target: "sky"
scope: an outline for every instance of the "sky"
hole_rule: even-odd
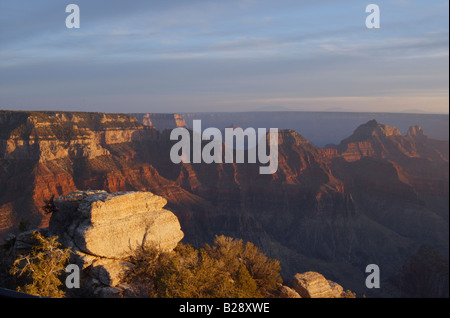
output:
[[[344,0],[168,0],[164,1],[74,0],[68,2],[57,0],[0,0],[0,109],[19,110],[52,110],[118,112],[167,112],[172,113],[246,111],[333,111],[449,113],[449,2],[445,0]],[[66,5],[76,3],[80,9],[80,28],[66,28]],[[380,28],[366,28],[366,6],[373,3],[380,7]]]

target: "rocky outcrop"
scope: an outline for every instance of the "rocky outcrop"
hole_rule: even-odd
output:
[[[158,137],[156,131],[139,123],[134,117],[122,114],[85,113],[67,112],[22,112],[18,114],[13,112],[1,111],[0,116],[0,122],[2,129],[0,136],[0,159],[8,159],[35,160],[41,162],[67,158],[83,158],[92,159],[100,156],[111,155],[106,146],[114,144],[146,139],[154,139]]]
[[[37,229],[20,233],[20,234],[16,235],[18,236],[10,234],[5,241],[9,243],[5,245],[13,246],[12,254],[15,258],[19,255],[24,255],[29,254],[33,246],[37,243],[33,238],[34,232],[39,232],[44,236],[48,236],[48,228],[43,228],[41,229]]]
[[[50,235],[57,235],[65,246],[70,246],[84,253],[100,257],[115,259],[121,259],[129,255],[130,251],[141,245],[154,244],[163,250],[172,250],[184,236],[177,218],[172,212],[163,209],[167,202],[165,199],[148,192],[122,192],[111,194],[104,191],[75,191],[65,196],[61,196],[54,201],[57,210],[50,219],[49,230]]]
[[[179,127],[188,127],[182,115],[178,114],[153,113],[144,114],[139,113],[135,114],[130,114],[137,118],[140,122],[146,126],[153,127],[160,131],[167,129],[173,129]]]
[[[425,136],[423,129],[418,125],[414,125],[416,126],[412,126],[409,128],[407,133],[406,136],[415,137],[421,137]]]
[[[448,162],[448,142],[442,142],[429,139],[419,125],[411,126],[405,136],[402,136],[400,132],[396,127],[392,127],[378,123],[376,120],[372,120],[356,128],[351,136],[341,141],[337,148],[341,157],[350,162],[366,157],[391,160],[407,166],[408,169],[411,161],[426,160],[431,160],[437,163],[443,160]]]
[[[296,274],[294,277],[291,284],[293,289],[303,298],[341,298],[343,295],[343,287],[336,283],[328,280],[322,275],[316,272],[304,272],[306,273]]]
[[[279,293],[278,297],[281,298],[301,298],[301,296],[293,289],[287,286],[283,285],[279,288]]]
[[[148,192],[130,192],[108,193],[104,191],[76,191],[58,198],[54,202],[56,210],[51,216],[48,232],[48,236],[58,236],[59,240],[65,248],[70,247],[75,253],[73,261],[83,269],[85,286],[95,294],[110,292],[121,283],[122,274],[132,265],[126,261],[131,252],[141,246],[153,245],[163,251],[172,251],[183,237],[177,217],[170,211],[163,209],[167,202],[165,199]]]
[[[348,161],[355,161],[365,157],[375,157],[382,158],[386,157],[386,152],[390,149],[386,149],[385,140],[388,139],[393,139],[390,137],[401,137],[400,131],[395,127],[391,127],[387,125],[383,125],[374,120],[372,120],[362,125],[361,125],[355,130],[351,136],[341,141],[337,148],[338,148],[339,152],[343,158]]]

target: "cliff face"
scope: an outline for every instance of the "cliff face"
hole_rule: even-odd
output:
[[[411,126],[405,136],[402,136],[398,129],[381,124],[373,120],[357,128],[351,136],[343,140],[337,147],[338,152],[345,160],[350,162],[359,160],[365,157],[390,160],[399,164],[409,172],[426,176],[432,174],[440,176],[444,173],[448,178],[448,169],[436,169],[435,165],[448,165],[449,153],[449,149],[448,142],[429,139],[424,133],[420,126]],[[432,166],[427,162],[433,162]]]
[[[185,241],[198,245],[209,241],[217,234],[239,237],[255,243],[271,256],[280,260],[286,276],[314,270],[360,294],[365,293],[364,270],[367,264],[376,263],[388,274],[397,271],[411,255],[411,251],[424,244],[432,245],[448,258],[448,143],[428,138],[419,127],[413,127],[404,137],[396,129],[371,121],[357,128],[354,134],[332,149],[317,148],[293,130],[279,131],[279,168],[274,175],[259,175],[259,164],[173,164],[170,160],[170,150],[175,141],[170,141],[168,131],[162,132],[142,124],[130,116],[109,114],[0,112],[1,127],[0,172],[0,228],[3,235],[27,221],[33,226],[48,226],[48,218],[40,208],[52,195],[64,195],[75,190],[102,189],[109,192],[128,191],[149,191],[166,199],[168,207],[179,219],[185,235]]]
[[[33,225],[47,226],[48,218],[39,211],[45,200],[54,195],[66,194],[78,188],[87,188],[97,185],[104,189],[121,190],[130,189],[132,182],[125,182],[128,174],[144,178],[158,173],[150,168],[131,167],[124,163],[136,153],[128,147],[120,148],[124,145],[130,145],[136,142],[153,141],[159,139],[159,134],[154,128],[143,126],[133,117],[121,114],[83,113],[49,112],[13,112],[1,111],[0,116],[0,161],[3,168],[0,174],[0,178],[5,181],[0,186],[0,231],[4,233],[7,229],[18,225],[20,221],[25,219]],[[149,184],[148,179],[144,186]]]
[[[36,160],[40,162],[45,162],[58,159],[73,158],[85,158],[92,159],[104,155],[110,154],[106,147],[118,143],[127,143],[147,138],[152,139],[157,138],[157,132],[141,125],[137,120],[132,117],[120,114],[80,113],[50,112],[32,112],[26,113],[0,112],[0,124],[2,128],[0,138],[0,159]]]

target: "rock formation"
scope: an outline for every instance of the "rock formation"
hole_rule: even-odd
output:
[[[322,275],[316,272],[304,272],[306,273],[296,274],[294,277],[291,284],[293,289],[303,298],[341,298],[343,293],[343,287],[336,283],[328,280]]]
[[[293,289],[287,286],[283,285],[282,285],[279,290],[279,298],[301,298],[301,296]]]
[[[105,146],[137,140],[157,138],[157,133],[149,127],[142,126],[134,117],[119,114],[52,112],[25,112],[17,114],[9,112],[0,112],[1,133],[0,137],[0,159],[21,159],[26,160],[33,159],[42,162],[67,158],[85,158],[92,159],[96,157],[111,154]]]
[[[415,137],[420,136],[425,136],[423,129],[418,125],[414,125],[416,126],[412,126],[408,129],[407,136]]]
[[[58,198],[54,202],[57,210],[52,214],[48,231],[48,236],[58,236],[59,240],[65,248],[70,247],[75,254],[73,261],[83,269],[84,277],[83,282],[85,289],[91,290],[95,295],[106,296],[111,296],[115,293],[123,292],[124,287],[117,287],[121,282],[121,276],[131,264],[126,261],[131,252],[140,246],[153,245],[164,251],[172,251],[183,237],[177,217],[170,211],[163,209],[167,202],[165,199],[148,192],[123,192],[110,194],[104,191],[76,191]],[[22,242],[27,240],[21,239],[15,242]]]
[[[143,125],[153,127],[160,131],[167,129],[173,129],[179,127],[188,127],[188,126],[182,116],[183,115],[177,114],[151,113],[145,114],[141,114],[130,114],[138,119]]]
[[[105,191],[75,191],[65,196],[61,196],[54,201],[57,210],[50,219],[49,232],[50,236],[58,236],[63,244],[85,253],[99,257],[115,259],[121,259],[129,255],[130,250],[133,250],[139,246],[149,244],[154,244],[163,250],[172,251],[183,237],[177,217],[170,211],[163,209],[167,202],[165,199],[148,192],[122,192],[110,194]]]

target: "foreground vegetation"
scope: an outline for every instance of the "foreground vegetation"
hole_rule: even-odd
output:
[[[15,260],[9,270],[10,274],[16,277],[17,291],[33,295],[45,297],[58,298],[64,297],[65,293],[61,287],[63,284],[60,278],[65,269],[70,257],[71,250],[61,248],[61,244],[57,241],[57,237],[51,237],[47,238],[38,232],[34,232],[32,238],[36,241],[31,249],[30,253],[26,255],[19,255]]]
[[[280,285],[282,281],[280,274],[281,269],[279,261],[267,258],[256,246],[249,242],[245,244],[240,240],[217,235],[212,246],[207,244],[202,248],[198,250],[189,245],[179,244],[173,253],[161,253],[155,247],[139,248],[130,258],[130,262],[134,265],[127,274],[127,280],[140,294],[156,297],[205,298],[209,297],[220,298],[230,297],[237,298],[242,297],[253,298],[273,296]]]
[[[213,245],[206,244],[200,249],[181,243],[171,252],[162,252],[154,246],[143,246],[132,252],[128,260],[133,266],[124,274],[124,281],[129,284],[137,297],[192,298],[251,298],[270,297],[274,296],[282,281],[280,274],[281,267],[279,261],[267,257],[252,243],[223,236],[216,236]],[[12,281],[13,289],[33,295],[56,298],[66,296],[66,291],[63,283],[65,275],[65,268],[69,261],[71,251],[60,247],[56,237],[46,237],[36,231],[32,237],[35,243],[29,253],[25,255],[19,255],[8,263],[4,257],[2,264],[4,273],[6,267]]]

